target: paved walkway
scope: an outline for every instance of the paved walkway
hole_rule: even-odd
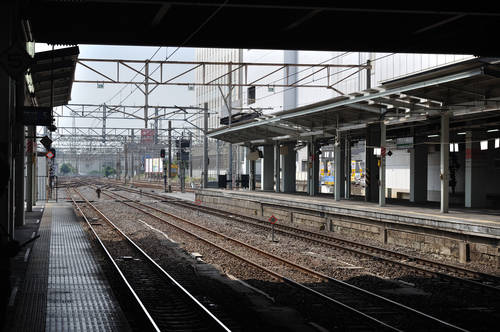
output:
[[[24,280],[15,301],[15,318],[7,330],[16,332],[23,331],[130,331],[129,326],[100,266],[93,254],[89,241],[70,204],[66,203],[47,203],[40,226],[39,232],[41,236],[34,245]]]

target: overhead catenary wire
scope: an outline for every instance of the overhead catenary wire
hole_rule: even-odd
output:
[[[229,0],[225,0],[222,4],[215,9],[207,18],[207,19],[198,26],[170,55],[168,55],[168,46],[166,56],[164,61],[166,61],[172,57],[176,52],[193,38],[212,18],[227,4]],[[126,100],[138,89],[137,85],[127,96],[120,100],[119,104],[123,103]],[[116,94],[105,102],[106,104],[118,95],[130,84],[127,84],[119,90]],[[150,60],[159,52],[162,47],[159,47],[155,52],[149,59]],[[149,75],[153,75],[157,70],[161,68],[161,63],[157,68],[152,71]],[[137,82],[137,84],[142,84],[147,80],[145,79],[141,82]],[[137,73],[133,76],[132,80],[136,78],[139,73]],[[145,65],[138,71],[142,71],[145,67]]]
[[[277,91],[273,93],[263,96],[259,98],[256,98],[256,101],[262,100],[270,97],[276,95],[284,93],[284,92],[295,88],[297,87],[288,87],[290,88],[285,88],[280,91]],[[345,68],[347,69],[340,70],[334,74],[330,74],[330,76],[337,74],[343,73],[347,71],[355,69],[356,71],[347,77],[333,84],[334,85],[339,82],[344,80],[350,76],[351,76],[361,71],[357,68]],[[396,55],[398,53],[390,53],[371,60],[370,60],[372,64],[377,61],[381,60],[390,56]],[[328,75],[317,78],[314,78],[304,83],[305,84],[311,83],[315,81],[324,79],[328,78]],[[346,52],[338,56],[337,57],[348,55],[346,54],[351,53],[353,52]],[[320,63],[320,64],[324,64],[325,62],[330,61],[335,58],[334,56],[334,58],[326,60]],[[309,69],[311,68],[307,68],[300,71],[293,75],[299,74],[299,73]],[[276,82],[280,80],[282,80],[281,79],[274,81]],[[291,76],[292,75],[288,75],[287,77]],[[367,64],[366,62],[365,65]]]

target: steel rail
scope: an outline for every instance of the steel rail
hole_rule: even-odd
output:
[[[225,331],[231,331],[225,325],[202,304],[168,273],[145,252],[132,240],[122,231],[107,217],[97,208],[81,194],[78,190],[74,189],[77,194],[95,211],[121,235],[133,247],[145,258],[147,262],[151,264],[157,272],[170,281],[176,288],[178,290],[194,304],[196,308],[208,316],[211,321],[216,324],[216,326]]]
[[[312,241],[328,246],[352,252],[356,254],[377,259],[382,260],[419,271],[423,273],[430,274],[446,278],[456,279],[458,281],[500,292],[500,288],[477,281],[463,278],[466,276],[500,284],[500,278],[477,271],[466,269],[461,267],[417,257],[369,245],[343,239],[307,230],[299,229],[295,227],[281,224],[275,224],[276,231],[287,235]],[[248,216],[243,216],[236,213],[228,212],[205,206],[199,206],[190,202],[171,199],[155,194],[142,192],[143,194],[154,198],[160,198],[165,203],[180,205],[186,207],[228,219],[246,223],[265,229],[270,229],[270,226],[266,225],[265,221]],[[461,275],[461,277],[429,269],[428,267],[434,268]],[[373,253],[381,254],[390,257],[401,260],[397,261],[380,256],[375,256]],[[136,192],[133,189],[122,187],[119,188],[132,192]],[[423,266],[412,265],[402,261],[412,262]],[[299,235],[295,233],[301,233],[305,235]],[[355,248],[346,247],[346,245],[353,247]]]
[[[459,327],[435,317],[412,308],[400,303],[361,288],[331,277],[324,274],[299,265],[282,258],[278,256],[267,253],[255,247],[251,246],[233,238],[207,228],[192,222],[186,219],[173,214],[140,202],[134,201],[133,203],[155,211],[190,225],[239,244],[251,249],[267,257],[270,257],[283,263],[294,267],[302,271],[305,271],[320,278],[324,279],[353,291],[367,295],[378,300],[397,307],[413,314],[419,316],[446,327],[462,331],[467,331],[467,330]],[[121,203],[134,208],[154,218],[172,225],[171,223],[159,217],[140,208],[134,206],[128,202],[120,201]],[[114,192],[112,194],[125,199],[129,199],[129,198]],[[106,194],[110,197],[113,195]]]
[[[75,200],[71,196],[71,201],[84,219],[91,231],[94,236],[97,240],[99,244],[101,249],[103,250],[108,261],[113,266],[115,271],[120,276],[120,280],[126,285],[126,289],[135,300],[135,302],[139,307],[141,312],[144,316],[145,320],[150,326],[149,328],[155,331],[161,331],[142,302],[139,297],[130,284],[103,243],[97,234],[94,228],[89,221],[87,217],[82,210]],[[74,191],[82,197],[77,190]]]
[[[276,272],[268,269],[239,255],[228,250],[196,234],[182,228],[161,218],[149,213],[146,211],[141,211],[144,213],[165,223],[174,228],[199,240],[250,265],[290,285],[303,290],[311,294],[313,294],[332,304],[337,305],[368,320],[372,323],[394,331],[403,331],[358,310],[350,306],[328,296],[301,284]],[[135,209],[140,210],[142,209],[133,206],[123,201],[118,201]]]
[[[311,275],[323,281],[327,281],[331,278],[323,274],[300,265],[284,259],[278,256],[268,253],[258,248],[218,232],[197,224],[185,219],[148,205],[138,201],[134,201],[131,203],[139,205],[145,208],[153,210],[190,225],[201,230],[230,241],[249,249],[254,251],[261,255],[277,260],[284,264],[288,265],[301,271]],[[125,201],[119,201],[128,206],[135,208],[144,213],[152,217],[163,221],[164,220],[146,211],[138,208]],[[113,192],[113,194],[120,197],[126,199],[130,199],[124,196]],[[113,197],[107,193],[103,191],[103,194],[109,197]]]

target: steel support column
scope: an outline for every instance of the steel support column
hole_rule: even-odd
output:
[[[249,163],[250,168],[249,173],[249,190],[254,191],[256,187],[256,161],[254,160],[250,160]]]
[[[337,140],[333,149],[333,155],[335,166],[334,178],[335,199],[336,201],[340,201],[341,189],[340,191],[341,186],[340,183],[342,180],[342,173],[341,171],[342,167],[342,163],[340,153],[340,140]]]
[[[275,164],[274,157],[274,146],[270,145],[264,145],[263,148],[263,174],[261,174],[261,189],[267,191],[273,191],[274,187],[274,162]]]
[[[441,115],[441,129],[440,160],[440,167],[441,189],[441,200],[440,209],[441,213],[448,213],[449,207],[449,114],[450,113],[446,112]]]
[[[4,70],[0,70],[0,143],[0,159],[2,170],[2,174],[0,174],[2,187],[0,189],[0,224],[5,231],[0,231],[1,240],[3,244],[7,239],[7,233],[13,235],[14,233],[11,199],[12,192],[10,184],[12,180],[11,174],[13,162],[12,157],[12,130],[10,125],[12,121],[13,112],[12,101],[12,95],[13,91],[12,80]],[[9,1],[1,1],[0,6],[0,49],[5,50],[10,46],[11,38],[13,15],[12,8],[15,2]]]
[[[380,124],[380,141],[381,153],[380,157],[379,180],[379,206],[385,206],[386,200],[385,194],[386,182],[386,165],[385,167],[386,159],[386,126],[383,119]]]
[[[208,103],[204,102],[204,129],[203,136],[204,134],[203,141],[203,164],[202,187],[207,189],[208,185],[208,168],[209,164],[208,157],[208,140],[207,136],[208,130]]]
[[[279,193],[281,189],[280,186],[280,163],[281,159],[280,150],[280,146],[279,142],[275,142],[274,147],[274,160],[275,164],[274,168],[275,188],[275,192]]]
[[[146,61],[145,66],[145,74],[144,93],[145,97],[144,116],[145,128],[148,128],[148,123],[149,111],[148,113],[149,101],[149,61]]]
[[[296,192],[296,159],[295,142],[291,143],[285,143],[285,153],[283,156],[283,192],[292,193]]]
[[[428,149],[423,140],[418,137],[414,136],[413,141],[414,139],[413,147],[410,151],[410,202],[423,202],[427,201],[428,182],[427,178],[428,174]]]
[[[341,195],[341,187],[342,175],[341,168],[342,170],[341,163],[342,165],[341,158],[341,151],[340,140],[338,137],[337,139],[334,146],[334,166],[335,170],[334,175],[334,191],[335,201],[340,201]]]
[[[169,119],[168,126],[168,183],[170,184],[171,179],[172,175],[171,169],[172,161],[172,134],[171,136],[172,130],[172,125],[170,120]]]
[[[24,173],[25,151],[25,127],[22,122],[23,120],[22,107],[24,104],[24,78],[19,77],[16,83],[16,104],[17,112],[16,110],[15,139],[16,144],[15,151],[15,226],[23,226],[25,222],[24,187]]]
[[[25,182],[26,186],[26,212],[32,212],[33,200],[33,160],[34,156],[33,151],[33,146],[34,138],[36,134],[35,126],[28,126],[27,139],[26,138],[27,144],[26,154],[27,168],[27,174]]]
[[[232,66],[230,63],[228,66],[228,79],[229,81],[228,86],[229,90],[228,99],[228,127],[231,127],[232,121],[232,74],[231,69],[232,71]],[[229,189],[232,190],[233,188],[233,148],[232,143],[229,143],[228,152],[228,173]]]
[[[344,168],[345,178],[345,185],[344,187],[345,191],[344,196],[347,200],[348,199],[350,198],[351,190],[351,171],[352,173],[351,166],[351,141],[349,137],[345,137],[345,164]]]

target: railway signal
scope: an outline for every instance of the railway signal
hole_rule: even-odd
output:
[[[274,232],[274,226],[277,220],[278,220],[273,214],[269,219],[269,221],[272,225],[272,242],[276,242],[278,241],[275,241]]]
[[[51,147],[52,141],[48,136],[44,136],[40,141],[40,142],[48,151]]]

